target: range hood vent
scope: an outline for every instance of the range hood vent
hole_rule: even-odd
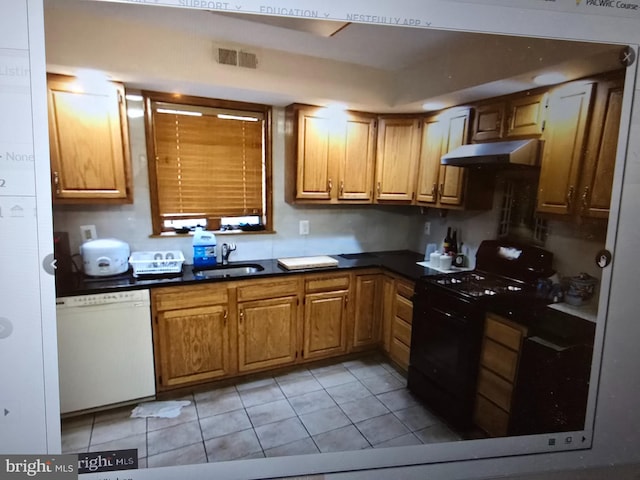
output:
[[[444,155],[441,159],[441,164],[453,166],[464,167],[520,166],[535,167],[539,167],[540,161],[541,141],[534,139],[525,140],[505,141],[486,143],[482,143],[463,145]]]

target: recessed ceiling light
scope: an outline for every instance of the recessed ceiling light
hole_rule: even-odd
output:
[[[567,80],[566,76],[564,74],[557,72],[549,72],[538,75],[533,78],[533,82],[538,85],[550,85],[554,84],[561,83]]]
[[[447,106],[443,103],[439,102],[427,102],[422,105],[422,109],[426,111],[435,111],[444,109]]]

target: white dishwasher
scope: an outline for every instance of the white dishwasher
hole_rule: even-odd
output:
[[[64,297],[57,298],[57,325],[61,413],[74,412],[151,397],[155,395],[155,384],[149,290],[133,290],[116,292]]]

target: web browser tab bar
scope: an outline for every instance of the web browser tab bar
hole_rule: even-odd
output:
[[[632,19],[636,19],[640,18],[640,0],[523,0],[516,3],[510,0],[453,0],[462,3],[468,3],[485,5],[500,6],[508,8],[548,10],[566,13],[570,13],[624,17]]]

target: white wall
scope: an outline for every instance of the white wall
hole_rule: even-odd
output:
[[[273,118],[273,213],[275,234],[263,234],[217,235],[218,246],[225,242],[235,242],[238,250],[231,255],[231,261],[322,254],[331,254],[400,249],[408,249],[410,241],[409,230],[410,221],[417,207],[381,207],[369,205],[357,207],[295,207],[284,202],[284,109],[275,108]],[[134,181],[134,203],[130,205],[110,206],[85,206],[54,205],[54,230],[69,232],[72,253],[78,253],[81,241],[80,226],[94,224],[100,238],[114,237],[128,242],[132,251],[149,250],[182,250],[187,263],[192,263],[191,237],[151,238],[151,218],[143,118],[129,119]],[[310,220],[310,235],[299,236],[299,220]]]

